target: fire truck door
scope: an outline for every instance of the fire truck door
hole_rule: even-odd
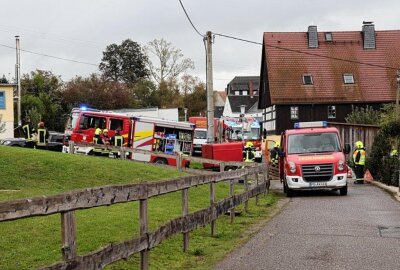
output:
[[[148,123],[136,121],[135,123],[133,136],[133,148],[136,149],[141,149],[150,151],[152,150],[152,146],[154,142],[154,124],[152,123]],[[151,156],[152,155],[135,153],[133,155],[133,159],[137,160],[142,161],[150,162]]]

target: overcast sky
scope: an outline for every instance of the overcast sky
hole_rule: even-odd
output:
[[[205,81],[205,53],[202,39],[194,30],[187,20],[178,0],[5,0],[1,0],[0,37],[0,75],[5,74],[7,78],[15,76],[15,50],[3,46],[15,47],[15,35],[20,35],[21,49],[44,54],[94,64],[90,65],[77,63],[21,52],[21,73],[27,73],[37,69],[50,70],[66,81],[78,75],[84,76],[99,71],[97,67],[101,60],[102,52],[108,44],[115,43],[120,44],[122,40],[129,38],[144,46],[150,40],[163,38],[182,50],[184,55],[194,60],[196,68],[189,73]],[[400,0],[338,0],[334,1],[322,0],[292,1],[285,0],[181,0],[195,25],[202,34],[208,31],[234,36],[262,43],[263,32],[272,31],[306,31],[308,26],[312,24],[317,25],[319,31],[347,31],[361,30],[362,21],[374,21],[377,30],[400,29]],[[214,75],[214,90],[223,90],[234,76],[259,76],[261,60],[261,46],[237,41],[216,36],[213,49]]]

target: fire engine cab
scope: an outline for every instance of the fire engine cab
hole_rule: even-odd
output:
[[[336,128],[327,126],[327,122],[322,121],[320,122],[305,122],[295,123],[295,128],[283,132],[281,138],[281,147],[279,167],[280,171],[280,179],[283,184],[284,190],[288,197],[292,197],[296,190],[318,190],[322,189],[339,190],[341,196],[347,195],[347,167],[345,157],[350,151],[350,145],[346,144],[344,147],[340,139],[339,133]]]

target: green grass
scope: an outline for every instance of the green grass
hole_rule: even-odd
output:
[[[169,169],[156,167],[134,162],[48,152],[44,151],[6,147],[0,147],[0,189],[13,190],[17,191],[0,191],[0,201],[43,195],[53,194],[73,189],[113,184],[132,183],[172,178],[183,174]],[[252,225],[266,221],[280,196],[272,194],[261,198],[260,206],[255,206],[254,200],[250,200],[250,212],[236,218],[234,224],[230,224],[229,217],[223,217],[217,221],[217,237],[211,237],[209,225],[190,233],[190,248],[188,253],[182,253],[182,237],[177,235],[165,241],[159,246],[150,251],[150,269],[184,269],[189,268],[208,269],[233,249],[243,243],[254,230]],[[0,269],[35,269],[41,266],[49,265],[61,259],[60,214],[48,216],[24,219],[0,223]],[[78,253],[82,255],[95,250],[109,243],[127,240],[138,235],[138,202],[128,203],[77,211],[77,239]],[[149,229],[153,230],[173,218],[179,217],[181,213],[181,193],[177,192],[149,199]],[[209,185],[189,189],[189,207],[192,212],[209,206]],[[139,261],[137,254],[124,261],[118,261],[105,269],[138,269]],[[229,195],[229,185],[220,182],[217,186],[217,196],[219,200]],[[236,186],[235,191],[240,192],[240,186]]]

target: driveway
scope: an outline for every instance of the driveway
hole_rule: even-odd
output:
[[[229,255],[213,269],[373,269],[400,269],[400,203],[395,200],[388,194],[376,187],[368,184],[362,185],[355,185],[350,183],[348,196],[339,196],[337,192],[328,191],[320,192],[304,192],[291,199],[283,211],[268,224],[246,244]],[[273,181],[271,187],[277,187],[277,183]]]

